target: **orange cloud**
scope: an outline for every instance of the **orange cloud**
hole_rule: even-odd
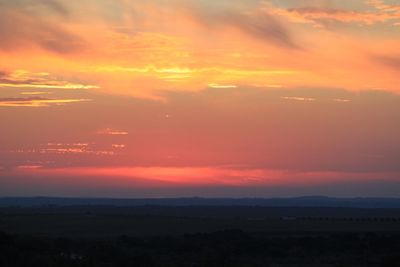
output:
[[[123,144],[112,144],[112,147],[115,148],[122,149],[120,148],[125,148],[125,145]]]
[[[276,9],[272,12],[277,15],[285,17],[294,22],[315,24],[313,25],[318,26],[323,26],[325,21],[335,21],[348,23],[351,22],[355,22],[370,25],[377,23],[400,19],[400,14],[388,14],[386,13],[382,14],[371,12],[364,12],[330,9],[306,8],[299,8],[297,9]]]
[[[59,80],[53,77],[48,73],[36,73],[25,70],[16,70],[10,73],[0,72],[0,87],[30,88],[55,89],[97,89],[100,87],[93,85],[88,85],[73,83],[67,81]]]
[[[85,102],[90,101],[92,100],[86,99],[56,99],[36,98],[0,98],[0,107],[41,107],[58,106],[72,103]]]
[[[42,165],[22,165],[18,166],[18,169],[23,170],[32,170],[39,169],[43,167]]]
[[[19,94],[24,95],[39,95],[50,94],[53,92],[43,92],[38,91],[34,92],[22,92]]]
[[[380,0],[368,0],[367,3],[373,7],[379,10],[380,10],[391,13],[397,13],[400,17],[400,5],[389,5],[384,2],[386,1]]]
[[[303,101],[312,102],[316,100],[315,98],[303,97],[282,97],[282,99],[288,100]]]
[[[107,129],[102,129],[97,131],[96,134],[103,135],[120,135],[124,136],[130,134],[126,131],[113,129],[111,128],[105,128]]]
[[[29,46],[21,46],[18,55],[7,50],[0,53],[0,62],[7,62],[7,68],[12,70],[25,69],[30,70],[23,81],[2,81],[3,87],[39,88],[92,89],[110,94],[120,94],[166,101],[164,92],[177,91],[200,91],[208,88],[235,87],[285,88],[320,87],[362,90],[377,88],[398,92],[398,77],[381,65],[371,61],[370,54],[393,53],[397,51],[398,39],[394,34],[380,35],[377,31],[370,35],[362,33],[370,29],[345,31],[331,31],[299,26],[297,22],[322,25],[323,20],[347,22],[342,28],[353,23],[367,24],[382,21],[391,21],[397,13],[385,6],[373,11],[334,9],[328,4],[319,8],[304,8],[290,9],[263,3],[207,4],[195,2],[170,1],[166,4],[155,1],[142,2],[116,1],[109,4],[116,7],[113,16],[106,15],[105,5],[101,0],[95,9],[90,3],[80,6],[72,2],[58,1],[60,7],[29,2],[34,8],[33,17],[42,16],[45,9],[50,15],[42,20],[55,20],[59,25],[85,40],[85,49],[65,54],[36,49]],[[25,7],[14,6],[10,9],[17,9],[27,16]],[[61,15],[76,19],[61,22]],[[369,82],[365,83],[365,76],[369,76]],[[51,71],[52,75],[40,76]],[[61,80],[54,77],[69,77]],[[381,25],[385,30],[389,25]],[[87,13],[88,6],[93,8]]]
[[[35,5],[35,1],[29,1],[23,4],[13,3],[15,1],[2,1],[0,4],[0,35],[2,38],[0,45],[0,50],[8,51],[21,50],[28,48],[37,48],[60,54],[66,54],[80,50],[86,45],[84,39],[70,31],[57,20],[48,16],[41,15],[40,9],[29,9],[30,6]],[[56,7],[56,3],[51,6]],[[44,1],[39,2],[44,3]]]
[[[75,143],[71,144],[57,143],[49,143],[43,147],[34,149],[18,149],[11,152],[21,154],[27,154],[50,155],[83,155],[106,156],[114,156],[118,154],[115,151],[109,150],[104,150],[92,147],[89,143]],[[115,148],[117,147],[112,147]]]

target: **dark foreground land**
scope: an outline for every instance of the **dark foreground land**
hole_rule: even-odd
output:
[[[241,206],[140,206],[129,207],[113,206],[57,206],[51,205],[36,207],[8,207],[0,208],[0,267],[13,266],[187,266],[328,266],[336,267],[363,266],[400,266],[400,209],[331,208],[325,207],[321,208]]]

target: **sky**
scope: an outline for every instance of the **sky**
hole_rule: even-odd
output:
[[[0,196],[143,197],[279,197],[307,195],[400,197],[400,0],[394,0],[165,0],[0,0]]]

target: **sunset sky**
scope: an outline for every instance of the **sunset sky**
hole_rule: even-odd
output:
[[[80,0],[0,0],[0,196],[171,197],[185,196],[224,197],[259,197],[313,195],[344,196],[400,196],[400,0]]]

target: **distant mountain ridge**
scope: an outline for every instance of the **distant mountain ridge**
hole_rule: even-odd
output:
[[[281,198],[203,198],[199,197],[177,198],[127,198],[123,199],[115,198],[75,198],[53,197],[4,197],[0,198],[0,207],[28,207],[47,206],[51,205],[58,206],[116,206],[120,207],[139,206],[151,205],[156,206],[252,206],[275,207],[326,207],[349,208],[400,208],[400,198],[371,198],[367,197],[363,198],[339,198],[320,196],[303,196],[305,197]]]

